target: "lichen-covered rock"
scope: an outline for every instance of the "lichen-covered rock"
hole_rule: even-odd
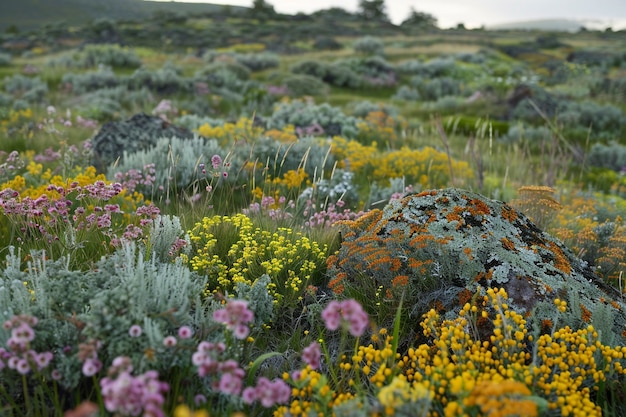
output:
[[[144,113],[139,113],[124,121],[116,122],[106,122],[101,129],[91,140],[92,150],[92,165],[100,172],[105,172],[108,165],[123,157],[124,152],[131,153],[149,149],[157,144],[158,139],[176,137],[182,139],[193,138],[193,133],[187,129],[176,126],[158,117],[148,115]]]
[[[556,319],[560,327],[567,325],[577,328],[592,324],[599,330],[605,343],[623,342],[626,322],[625,306],[618,291],[595,276],[591,268],[557,240],[537,228],[528,218],[505,203],[488,199],[475,193],[457,189],[443,189],[412,194],[391,202],[382,210],[374,210],[357,220],[344,222],[343,241],[337,254],[329,258],[330,288],[336,293],[346,292],[363,300],[375,311],[386,304],[395,307],[400,297],[404,296],[404,305],[409,307],[409,316],[416,319],[433,307],[442,313],[453,314],[467,302],[481,299],[487,287],[504,288],[509,296],[509,306],[528,317],[529,325],[539,332],[549,332]],[[565,300],[568,306],[565,314],[559,314],[554,304],[555,299]]]

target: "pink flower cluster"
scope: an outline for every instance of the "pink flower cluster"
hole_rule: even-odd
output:
[[[169,385],[158,380],[158,372],[151,370],[141,375],[132,376],[133,368],[129,357],[116,357],[108,371],[108,376],[101,379],[100,384],[104,403],[107,410],[121,416],[138,416],[143,412],[142,416],[159,417],[165,417],[163,406],[165,400],[163,394],[169,390]]]
[[[213,343],[204,341],[199,344],[197,351],[192,356],[192,363],[198,367],[198,373],[200,377],[209,377],[213,378],[212,388],[217,391],[227,394],[234,395],[239,395],[243,386],[244,370],[240,368],[237,362],[231,359],[223,361],[219,359],[225,351],[225,343]]]
[[[270,408],[277,404],[284,404],[289,401],[291,393],[291,388],[282,379],[275,379],[272,381],[264,377],[259,377],[256,387],[248,387],[243,391],[242,396],[244,403],[251,404],[255,401],[260,401],[261,405],[266,408]]]
[[[8,349],[0,348],[0,370],[6,367],[13,369],[23,375],[27,374],[33,370],[41,371],[47,368],[53,358],[52,352],[45,352],[39,353],[31,348],[31,343],[35,337],[35,333],[33,328],[37,323],[37,319],[31,316],[19,315],[12,318],[3,323],[4,330],[11,330],[11,337],[7,340],[6,345]]]
[[[303,349],[302,356],[302,360],[314,370],[318,369],[320,367],[321,355],[321,348],[319,342],[312,342],[310,345]]]
[[[117,172],[114,177],[117,182],[121,183],[122,187],[127,190],[127,194],[131,194],[138,189],[136,188],[139,186],[151,187],[156,180],[156,176],[155,163],[144,165],[143,170],[131,169],[126,172]]]
[[[227,329],[231,330],[236,338],[242,340],[248,336],[250,330],[247,324],[253,321],[254,315],[252,311],[248,309],[248,303],[244,300],[229,300],[224,309],[216,310],[213,314],[213,319],[216,321],[226,325]]]
[[[78,356],[79,360],[83,362],[82,372],[85,376],[89,377],[93,376],[99,372],[102,368],[102,363],[98,357],[98,351],[102,345],[102,342],[95,340],[90,340],[89,342],[79,344],[79,349]]]
[[[255,214],[263,212],[264,213],[274,220],[288,219],[293,217],[292,211],[296,208],[295,202],[292,200],[287,201],[286,197],[280,196],[277,201],[273,196],[263,196],[260,203],[257,202],[251,203],[247,209],[243,209],[243,214]]]
[[[325,210],[317,211],[316,212],[310,199],[307,202],[307,207],[304,212],[305,217],[311,213],[312,213],[304,225],[312,228],[317,227],[329,227],[340,221],[349,220],[353,220],[365,213],[363,211],[357,212],[353,212],[348,208],[338,211],[345,205],[345,201],[339,200],[334,204],[330,202]]]
[[[322,317],[325,323],[326,328],[330,330],[336,330],[342,325],[347,328],[353,336],[358,337],[362,335],[369,325],[369,318],[367,314],[363,309],[360,303],[352,299],[348,299],[340,302],[335,300],[331,301],[322,312]]]

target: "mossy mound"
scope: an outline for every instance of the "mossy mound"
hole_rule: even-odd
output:
[[[508,292],[510,308],[528,317],[528,325],[539,331],[548,331],[555,319],[561,327],[567,325],[576,329],[592,324],[600,331],[606,343],[623,342],[626,322],[625,306],[618,291],[601,280],[586,263],[578,258],[560,242],[542,231],[525,216],[503,202],[488,199],[478,194],[458,189],[443,189],[412,194],[391,202],[383,210],[375,210],[354,221],[343,222],[342,244],[337,254],[329,258],[330,288],[336,293],[346,292],[363,300],[374,309],[382,304],[395,305],[402,295],[410,309],[408,316],[416,319],[433,307],[443,314],[456,314],[466,302],[481,300],[486,288],[503,288]],[[558,314],[554,304],[555,299],[567,301],[566,313]]]
[[[124,152],[130,154],[154,147],[159,139],[164,137],[169,138],[175,137],[183,139],[193,138],[193,133],[185,128],[176,126],[158,117],[148,115],[144,113],[139,113],[124,121],[104,123],[100,131],[91,139],[92,149],[92,165],[100,172],[105,172],[108,165],[123,157]]]

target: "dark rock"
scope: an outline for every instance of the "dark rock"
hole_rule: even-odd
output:
[[[346,230],[342,231],[343,242],[337,254],[329,259],[330,286],[336,293],[359,294],[362,299],[371,300],[373,306],[393,302],[403,296],[410,310],[409,316],[418,319],[432,307],[451,317],[467,302],[481,298],[487,288],[504,288],[508,294],[509,307],[526,317],[530,327],[540,329],[558,318],[559,328],[568,325],[575,329],[591,324],[599,331],[605,343],[622,342],[626,321],[626,307],[619,292],[596,276],[590,266],[578,258],[558,240],[543,232],[525,216],[503,202],[488,199],[475,193],[457,189],[443,189],[412,194],[391,202],[382,210],[374,210],[359,219],[343,223]],[[558,298],[569,304],[565,313],[558,314],[553,301]]]
[[[128,120],[117,122],[106,122],[101,129],[92,139],[92,165],[100,172],[105,172],[108,165],[123,157],[124,151],[129,154],[148,149],[153,147],[159,138],[165,137],[170,138],[175,137],[183,139],[193,138],[194,134],[187,129],[176,126],[158,117],[141,113],[133,116]]]

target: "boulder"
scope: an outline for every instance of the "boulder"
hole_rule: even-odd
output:
[[[602,281],[585,261],[578,258],[559,241],[541,230],[524,215],[503,202],[489,199],[475,193],[458,189],[442,189],[411,194],[390,202],[383,210],[374,210],[356,220],[342,222],[342,242],[339,251],[328,259],[329,286],[335,293],[358,297],[375,310],[386,304],[397,307],[399,298],[404,297],[404,307],[408,306],[408,316],[418,322],[422,315],[433,307],[443,315],[454,316],[465,303],[480,300],[488,287],[506,289],[509,307],[527,317],[528,326],[537,333],[550,332],[556,319],[560,328],[566,325],[576,329],[593,324],[605,343],[623,342],[626,325],[626,307],[618,290]],[[554,304],[555,299],[567,301],[566,313],[559,313]]]
[[[183,139],[193,138],[194,134],[187,129],[176,126],[158,117],[148,115],[144,113],[139,113],[124,121],[106,122],[97,134],[91,139],[92,151],[92,165],[100,172],[105,172],[108,165],[123,157],[124,151],[129,154],[154,147],[159,139],[164,137],[169,138],[175,137]]]

